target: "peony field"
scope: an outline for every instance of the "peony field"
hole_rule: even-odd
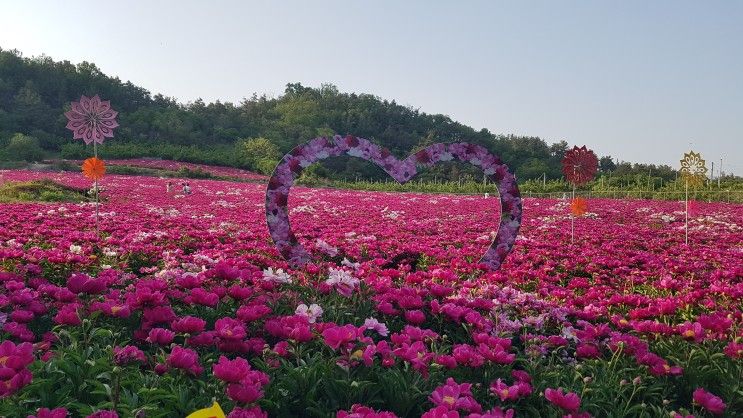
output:
[[[98,221],[94,202],[1,203],[0,213],[0,417],[182,417],[215,404],[229,417],[676,417],[741,417],[743,408],[743,204],[695,201],[691,207],[686,244],[684,202],[634,199],[589,199],[586,211],[575,218],[572,241],[570,199],[523,198],[523,218],[513,249],[498,270],[488,270],[478,261],[495,237],[501,213],[499,196],[355,191],[293,186],[286,206],[294,233],[313,258],[301,268],[286,262],[270,238],[266,217],[266,177],[231,168],[223,174],[234,179],[167,179],[149,176],[108,174],[101,179]],[[0,183],[47,179],[73,188],[88,189],[92,183],[77,172],[0,170]]]

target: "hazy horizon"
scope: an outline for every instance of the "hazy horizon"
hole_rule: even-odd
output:
[[[57,4],[0,1],[0,48],[20,50],[25,56],[47,55],[58,61],[93,62],[105,73],[185,103],[196,100],[237,102],[256,93],[274,97],[282,94],[287,83],[297,82],[317,88],[323,83],[335,84],[342,92],[368,93],[433,114],[444,114],[477,130],[485,128],[494,133],[537,136],[551,143],[565,140],[571,145],[586,145],[600,155],[611,155],[615,160],[676,166],[685,151],[699,151],[717,173],[721,156],[725,171],[743,175],[743,24],[743,3],[729,2],[694,3],[684,2],[563,3],[537,2],[527,4],[475,2],[453,5],[436,2],[366,3],[321,2],[312,4],[290,1],[279,4],[244,2],[219,2],[219,7],[193,2],[110,4],[78,1]]]

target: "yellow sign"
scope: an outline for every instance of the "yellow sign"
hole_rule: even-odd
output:
[[[707,177],[706,176],[707,170],[704,159],[702,159],[700,154],[692,151],[684,154],[684,158],[680,160],[681,164],[681,168],[679,171],[683,179],[687,182],[689,186],[695,187],[702,186]]]
[[[185,418],[226,418],[224,413],[219,404],[215,401],[211,407],[199,410],[192,413]]]

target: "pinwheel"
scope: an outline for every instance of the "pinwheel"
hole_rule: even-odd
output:
[[[689,185],[695,188],[703,185],[706,178],[707,169],[705,160],[701,158],[700,153],[696,153],[693,151],[684,154],[683,160],[680,160],[681,167],[679,171],[685,183],[685,242],[688,246],[688,231],[689,205],[688,193]]]
[[[78,102],[71,102],[71,109],[65,115],[69,121],[65,127],[73,132],[73,139],[81,139],[87,144],[93,144],[94,152],[94,157],[84,161],[82,168],[83,174],[94,181],[94,186],[96,214],[96,231],[98,234],[99,216],[99,194],[98,181],[105,175],[105,166],[102,160],[97,158],[97,144],[102,144],[105,138],[113,138],[113,129],[119,126],[116,117],[118,113],[111,108],[109,101],[102,101],[97,94],[91,98],[83,95]]]
[[[82,165],[82,171],[85,177],[95,181],[100,180],[105,174],[106,169],[103,161],[95,157],[93,157],[85,160]]]
[[[576,146],[566,152],[562,161],[562,171],[566,179],[572,184],[571,209],[571,243],[574,243],[574,220],[575,216],[579,216],[585,212],[587,208],[587,202],[580,198],[581,202],[577,202],[575,196],[575,190],[576,186],[584,185],[590,181],[595,177],[598,167],[598,159],[594,152],[585,146],[580,147]],[[576,213],[578,208],[581,213]]]
[[[572,200],[570,207],[571,213],[575,216],[581,216],[587,212],[587,201],[582,198],[576,198]]]
[[[575,186],[585,185],[595,177],[598,167],[598,159],[594,152],[585,146],[579,147],[575,146],[574,148],[566,152],[562,161],[562,171],[567,180]]]

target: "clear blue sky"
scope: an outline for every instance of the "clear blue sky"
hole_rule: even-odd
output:
[[[493,132],[539,136],[550,142],[564,140],[626,161],[677,164],[682,154],[692,146],[717,166],[722,155],[724,168],[743,176],[743,1],[591,1],[514,1],[509,3],[490,1],[228,1],[0,1],[0,48],[17,48],[27,56],[45,54],[58,60],[93,61],[106,73],[186,102],[196,99],[238,101],[254,92],[277,96],[289,81],[315,87],[326,82],[336,84],[341,91],[370,93],[432,113],[442,113],[477,129],[486,128]]]

